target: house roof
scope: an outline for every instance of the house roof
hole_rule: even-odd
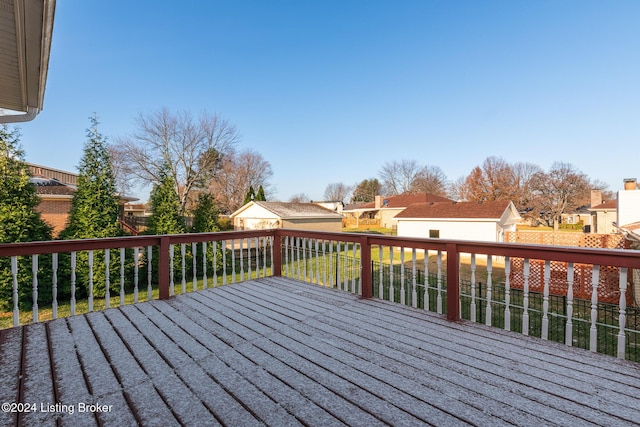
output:
[[[40,176],[32,177],[31,176],[30,181],[36,186],[36,193],[39,195],[60,195],[71,196],[75,193],[77,189],[75,186],[63,183],[53,178],[44,177]]]
[[[617,199],[613,199],[615,200],[609,200],[605,202],[587,209],[589,210],[613,210],[617,209]]]
[[[486,201],[482,202],[447,202],[425,203],[417,203],[413,204],[400,213],[395,216],[396,219],[425,218],[437,218],[441,219],[450,218],[454,218],[459,219],[463,218],[476,219],[500,219],[508,207],[514,205],[509,201]],[[513,211],[517,214],[514,206]]]
[[[404,193],[404,194],[382,197],[380,209],[402,209],[416,203],[427,202],[452,202],[450,199],[443,197],[427,193]],[[376,209],[374,200],[374,202],[356,205],[350,205],[349,208],[360,210],[369,210]]]
[[[259,201],[252,201],[242,207],[232,214],[231,217],[234,217],[249,208],[255,205],[259,206],[269,211],[283,219],[317,218],[342,218],[342,216],[329,209],[325,208],[314,203],[273,202]]]
[[[31,120],[42,110],[48,69],[55,7],[55,0],[2,0],[0,6],[0,46],[0,109],[9,110],[10,114],[0,115],[0,123],[18,122]]]

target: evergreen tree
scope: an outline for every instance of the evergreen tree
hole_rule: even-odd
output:
[[[29,180],[29,168],[24,162],[24,153],[19,144],[19,132],[4,125],[0,129],[0,195],[0,243],[12,243],[34,241],[45,241],[51,239],[51,227],[41,219],[40,214],[34,210],[39,203],[35,187]],[[12,279],[10,258],[2,258],[0,262],[0,308],[7,310],[13,305],[12,296]],[[19,262],[18,281],[20,285],[18,290],[20,306],[24,307],[31,305],[31,263],[23,257]],[[48,293],[43,286],[40,296],[43,297]]]
[[[198,197],[196,208],[194,214],[192,232],[196,233],[203,232],[215,232],[219,231],[218,220],[218,212],[215,206],[213,195],[206,193],[201,193]]]
[[[77,188],[72,200],[72,205],[65,229],[60,234],[61,239],[81,239],[115,237],[123,234],[119,224],[119,207],[113,170],[106,140],[98,131],[99,123],[95,114],[90,119],[90,126],[86,131],[86,141],[83,148],[83,155],[80,161]],[[97,297],[106,296],[106,271],[105,252],[101,250],[94,253],[93,275],[93,294]],[[85,297],[89,291],[89,275],[88,252],[78,252],[77,257],[77,274],[76,298]],[[71,269],[68,253],[61,257],[61,270],[65,272],[61,276],[64,283],[60,289],[62,295],[67,295],[69,285],[66,281],[67,271]],[[112,251],[110,259],[112,281],[116,278],[114,265],[119,265],[119,256],[116,251]]]
[[[196,209],[194,211],[193,226],[191,231],[195,233],[210,232],[215,232],[219,231],[218,218],[219,213],[215,205],[215,197],[211,194],[205,193],[201,193],[198,198]],[[214,256],[213,246],[210,242],[207,246],[207,259],[210,266],[215,261],[215,267],[218,272],[222,272],[222,247],[220,242],[217,242],[215,255]],[[202,246],[198,245],[198,257],[202,260]],[[230,257],[229,252],[227,257]]]
[[[91,126],[86,132],[87,136],[83,151],[83,156],[80,161],[77,190],[73,197],[71,209],[65,230],[61,234],[62,239],[76,239],[114,237],[123,234],[119,225],[119,212],[118,199],[113,171],[106,141],[98,131],[98,121],[95,115],[90,118]]]
[[[253,186],[250,186],[248,191],[246,195],[244,200],[244,204],[246,204],[254,200],[255,200],[256,197],[255,192]]]
[[[159,183],[154,185],[150,195],[150,202],[152,214],[149,220],[149,234],[159,235],[166,234],[179,234],[185,232],[184,218],[180,214],[180,202],[175,190],[175,182],[168,172],[168,167],[161,171]]]
[[[256,196],[254,200],[259,201],[266,201],[266,198],[263,186],[261,184],[260,186]]]

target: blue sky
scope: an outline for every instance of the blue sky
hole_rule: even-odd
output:
[[[44,109],[34,121],[19,125],[28,161],[64,170],[76,171],[91,113],[98,113],[102,132],[110,141],[133,132],[137,115],[162,109],[216,112],[237,126],[242,138],[238,148],[254,148],[271,164],[276,192],[272,199],[287,200],[294,194],[304,193],[314,200],[322,199],[326,185],[337,181],[352,184],[376,176],[385,162],[413,158],[422,164],[439,166],[451,181],[465,175],[491,155],[513,162],[527,161],[548,169],[554,161],[566,161],[616,191],[622,188],[623,178],[640,177],[638,149],[640,142],[640,1],[581,1],[343,0],[289,1],[275,0],[183,1],[58,1]],[[149,190],[138,189],[136,195],[144,199]]]

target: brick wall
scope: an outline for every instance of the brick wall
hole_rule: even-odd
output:
[[[71,199],[66,200],[41,200],[40,204],[36,207],[36,211],[40,212],[42,219],[53,227],[53,237],[56,238],[65,227],[71,206]]]

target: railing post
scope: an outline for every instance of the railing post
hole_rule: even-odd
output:
[[[459,275],[459,255],[456,243],[446,243],[447,259],[447,319],[451,321],[460,321],[460,298]]]
[[[362,236],[360,242],[361,270],[360,274],[361,280],[361,294],[362,298],[373,298],[372,283],[372,273],[371,248],[367,236]]]
[[[161,300],[165,300],[169,299],[169,290],[170,274],[169,263],[174,261],[169,256],[169,236],[160,236],[160,239],[158,253],[158,281],[159,297]]]
[[[272,275],[279,278],[282,274],[282,249],[283,251],[282,242],[283,240],[281,235],[276,228],[273,235],[273,260]]]

